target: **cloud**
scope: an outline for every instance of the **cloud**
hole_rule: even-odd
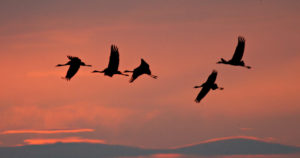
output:
[[[51,134],[68,133],[76,133],[89,132],[93,132],[96,130],[92,129],[67,129],[65,130],[9,130],[1,132],[1,134]]]
[[[46,139],[25,139],[24,142],[30,145],[38,145],[47,144],[64,143],[100,143],[102,144],[106,142],[104,140],[96,139],[88,139],[77,137],[65,137],[67,138],[62,138]]]
[[[72,103],[63,105],[54,103],[50,105],[46,104],[38,105],[32,105],[29,103],[25,105],[8,106],[6,109],[0,110],[0,112],[2,119],[0,120],[8,120],[0,123],[1,132],[5,130],[25,128],[30,129],[57,129],[90,127],[105,128],[112,128],[114,129],[119,127],[119,125],[126,121],[126,118],[131,116],[134,111],[129,109],[112,107],[101,106],[97,104],[93,104],[86,102],[81,102],[77,103]],[[75,121],[77,123],[77,127],[72,127]],[[8,127],[6,126],[12,123],[12,127]],[[68,98],[68,96],[64,96]],[[60,100],[60,98],[56,100]]]

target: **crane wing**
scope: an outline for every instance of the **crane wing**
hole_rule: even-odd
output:
[[[114,45],[111,46],[111,51],[110,58],[108,66],[109,69],[117,71],[119,66],[119,53],[118,48]]]
[[[134,69],[133,73],[130,80],[130,83],[134,81],[136,79],[141,75],[144,73],[141,73],[140,68],[141,67],[136,67],[138,68]]]
[[[136,68],[134,70],[132,76],[130,80],[130,82],[132,82],[141,75],[144,74],[151,74],[151,72],[149,68],[149,64],[147,63],[142,59],[141,58],[141,62],[140,65]]]
[[[214,69],[208,78],[206,82],[208,85],[211,85],[215,83],[217,76],[217,71],[215,70]]]
[[[141,63],[139,67],[143,67],[145,69],[149,69],[149,65],[142,57],[141,62]]]
[[[69,80],[76,74],[80,67],[80,65],[78,64],[71,64],[68,70],[65,78],[68,80]]]
[[[239,36],[238,39],[238,44],[235,51],[233,56],[231,60],[234,61],[239,62],[237,61],[241,61],[242,58],[244,53],[245,45],[245,39],[243,37]]]
[[[207,94],[210,90],[211,88],[208,86],[204,85],[200,92],[199,93],[195,100],[195,102],[199,103]]]

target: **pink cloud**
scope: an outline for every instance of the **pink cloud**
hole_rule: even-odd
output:
[[[89,132],[93,132],[96,130],[92,129],[68,129],[66,130],[9,130],[1,132],[1,134],[50,134],[67,133],[74,133]]]
[[[102,144],[106,142],[104,140],[96,139],[88,139],[77,137],[65,137],[67,138],[62,138],[46,139],[26,139],[23,141],[29,145],[36,145],[49,144],[62,143],[98,143]]]

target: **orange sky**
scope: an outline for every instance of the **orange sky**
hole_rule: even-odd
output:
[[[93,141],[154,148],[178,146],[195,143],[214,138],[236,136],[251,136],[291,145],[300,145],[300,105],[299,90],[300,68],[300,35],[300,2],[295,0],[281,1],[249,1],[229,0],[225,2],[204,0],[153,1],[121,0],[109,1],[66,1],[46,0],[41,2],[31,0],[26,2],[0,1],[0,71],[1,77],[0,88],[0,146],[11,146],[23,144],[30,144],[28,140],[60,140]],[[120,70],[131,69],[139,65],[141,57],[148,62],[153,73],[159,77],[157,81],[147,76],[142,76],[130,85],[129,78],[122,76],[107,77],[102,74],[92,74],[91,71],[104,69],[107,65],[111,44],[117,44],[120,52]],[[244,58],[246,64],[252,66],[251,70],[243,68],[215,64],[221,56],[228,60],[233,54],[239,34],[246,38],[246,46]],[[199,90],[191,88],[206,80],[213,68],[219,71],[217,82],[225,90],[210,92],[199,105],[194,100]],[[87,64],[93,64],[92,68],[82,67],[70,82],[60,79],[67,72],[67,67],[55,68],[56,64],[67,63],[66,55],[78,56]],[[12,134],[3,133],[10,130],[19,131],[36,131],[32,133],[19,132]],[[37,133],[42,131],[69,130],[71,132]],[[91,129],[82,133],[81,129]]]

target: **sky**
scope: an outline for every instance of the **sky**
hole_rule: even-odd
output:
[[[300,20],[300,2],[296,0],[255,0],[251,1],[231,0],[224,1],[212,0],[166,0],[162,1],[118,0],[105,1],[97,0],[34,0],[20,1],[0,1],[0,71],[1,77],[0,88],[0,146],[13,146],[62,142],[83,142],[117,144],[151,148],[167,148],[195,143],[213,139],[238,136],[247,136],[289,145],[300,146],[300,100],[299,96],[300,62]],[[133,69],[139,65],[141,57],[149,63],[152,73],[158,76],[157,80],[145,75],[130,84],[128,77],[116,75],[112,78],[99,74],[90,73],[95,69],[102,70],[108,65],[111,44],[117,45],[120,53],[120,70]],[[245,54],[243,59],[252,69],[215,64],[220,58],[231,59],[236,46],[238,35],[246,38]],[[212,91],[198,104],[193,101],[200,90],[192,87],[202,84],[214,69],[218,71],[217,84],[224,87],[223,91]],[[93,67],[81,67],[77,74],[69,82],[60,78],[66,75],[67,67],[54,67],[68,62],[67,55],[78,56],[87,64],[93,65]]]

